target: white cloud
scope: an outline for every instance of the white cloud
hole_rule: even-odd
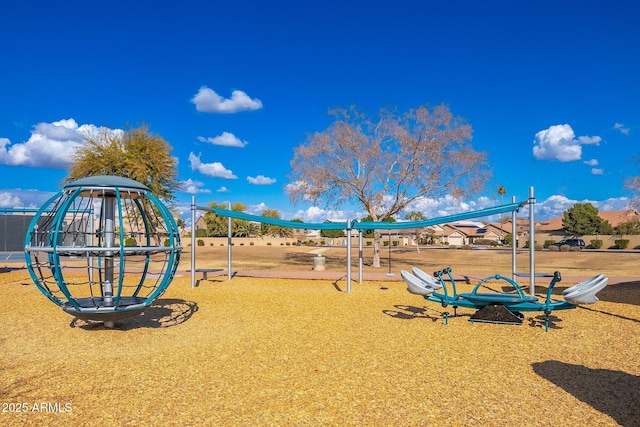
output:
[[[592,174],[595,175],[603,175],[604,172],[602,168],[592,168],[591,171]]]
[[[262,212],[266,209],[268,209],[268,206],[263,202],[262,202],[257,205],[251,205],[247,206],[247,213],[254,215],[261,215]]]
[[[473,210],[479,210],[501,204],[490,198],[485,196],[480,197],[476,200],[470,201],[466,201],[458,200],[450,195],[436,199],[425,197],[418,198],[404,209],[399,216],[403,220],[405,215],[412,211],[417,211],[423,213],[427,219],[434,218],[472,211]]]
[[[252,111],[262,108],[262,102],[258,99],[252,99],[244,92],[240,90],[233,90],[231,98],[225,99],[208,87],[201,87],[197,94],[191,100],[196,106],[197,111],[209,113],[234,113],[242,111]]]
[[[630,128],[624,126],[623,124],[619,123],[615,123],[613,127],[621,133],[625,135],[629,135],[630,133]]]
[[[182,191],[191,194],[209,194],[212,192],[204,187],[203,189],[204,183],[190,179],[181,182]]]
[[[224,186],[222,186],[215,191],[219,193],[225,193],[230,191]]]
[[[599,211],[622,210],[628,209],[630,201],[628,197],[620,197],[618,198],[610,198],[603,201],[598,201],[591,203],[597,207]]]
[[[241,140],[233,134],[228,132],[224,132],[220,135],[215,137],[198,137],[198,140],[202,142],[207,142],[215,145],[231,147],[245,147],[249,142]]]
[[[237,179],[237,176],[234,175],[232,171],[225,168],[223,164],[219,162],[209,163],[202,163],[200,160],[200,155],[196,156],[192,151],[189,155],[189,159],[192,170],[196,170],[203,174],[208,176],[226,179]]]
[[[568,199],[568,198],[562,195],[553,195],[543,201],[537,201],[535,208],[535,219],[540,220],[555,218],[562,215],[564,211],[573,206],[577,201]],[[527,208],[526,207],[528,213],[528,206]]]
[[[611,198],[601,201],[596,201],[587,199],[581,200],[570,199],[562,195],[554,195],[547,198],[546,200],[536,203],[535,208],[535,218],[541,220],[551,219],[561,217],[565,211],[577,203],[590,203],[600,211],[621,210],[628,209],[629,204],[629,200],[627,197]]]
[[[58,169],[66,169],[71,165],[73,156],[77,148],[84,144],[85,137],[104,129],[91,124],[87,124],[79,126],[74,119],[66,119],[50,123],[40,123],[34,126],[30,137],[26,142],[13,144],[6,138],[0,138],[0,163],[8,165],[20,166],[43,167]],[[106,130],[114,132],[123,132],[120,130]]]
[[[413,210],[423,213],[427,219],[431,219],[494,207],[501,204],[496,198],[482,197],[472,200],[460,201],[451,196],[446,196],[438,199],[430,198],[422,198],[417,200],[400,213],[396,218],[403,220],[406,214]],[[536,221],[548,220],[562,216],[563,212],[570,208],[577,203],[590,203],[600,211],[621,210],[627,209],[629,205],[628,197],[612,198],[601,201],[587,200],[574,200],[562,195],[553,195],[544,200],[538,199],[535,206],[535,217]],[[326,220],[337,221],[344,221],[348,218],[356,220],[367,216],[367,212],[352,210],[326,210],[317,206],[313,205],[305,209],[298,210],[293,213],[287,212],[281,213],[283,218],[290,219],[300,219],[307,223],[320,223]],[[469,219],[475,222],[496,222],[500,220],[500,214],[487,217],[481,217]],[[268,207],[262,202],[261,204],[248,207],[247,211],[253,214],[260,215],[263,210]],[[518,218],[528,218],[530,208],[526,206],[517,213]],[[510,213],[504,213],[504,217],[510,216]]]
[[[23,204],[19,197],[14,195],[9,192],[4,191],[0,191],[0,208],[6,208],[23,207]]]
[[[316,206],[312,206],[304,210],[298,210],[291,217],[291,219],[300,219],[304,222],[309,223],[321,223],[327,220],[336,222],[341,221],[345,221],[345,218],[359,218],[364,216],[351,211],[349,212],[338,210],[339,211],[325,210]]]
[[[259,175],[256,177],[247,176],[247,180],[250,184],[257,185],[270,185],[276,182],[276,179],[271,178],[263,176],[264,175]]]
[[[584,161],[583,163],[589,166],[597,166],[599,163],[597,159],[592,159],[590,160]]]
[[[34,190],[12,189],[6,189],[1,191],[0,192],[0,207],[3,208],[25,207],[30,208],[39,208],[57,192],[53,192]]]
[[[557,160],[562,162],[566,162],[580,160],[582,156],[582,145],[591,144],[598,145],[601,141],[601,137],[597,136],[581,136],[576,139],[575,133],[569,124],[551,126],[547,129],[538,132],[535,136],[533,151],[535,158],[539,160]]]

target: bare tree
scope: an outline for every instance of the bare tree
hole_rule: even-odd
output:
[[[411,211],[405,215],[405,220],[412,221],[416,221],[425,220],[426,218],[423,213],[416,211]],[[419,228],[411,230],[406,230],[411,233],[411,238],[415,241],[416,245],[417,252],[419,252],[420,241],[420,236],[422,233],[422,229]]]
[[[625,188],[629,189],[632,193],[630,201],[630,207],[633,209],[640,209],[640,176],[635,176],[627,179],[625,183]],[[640,168],[640,154],[630,159],[634,164]]]
[[[431,109],[421,106],[401,114],[382,109],[377,118],[372,119],[354,107],[329,111],[336,119],[327,129],[309,136],[306,142],[295,149],[291,165],[291,182],[287,187],[291,201],[309,200],[333,208],[349,201],[361,204],[374,221],[381,221],[398,213],[419,197],[440,197],[450,194],[456,197],[466,196],[481,189],[490,176],[485,154],[475,151],[470,144],[472,128],[458,117],[454,117],[446,106],[440,105]],[[380,231],[374,233],[374,267],[380,267]]]

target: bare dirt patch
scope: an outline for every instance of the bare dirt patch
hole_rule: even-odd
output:
[[[500,250],[422,249],[394,248],[391,252],[391,271],[397,275],[401,269],[407,269],[413,266],[419,266],[429,272],[449,266],[458,274],[509,274],[511,270],[512,255],[509,249]],[[602,273],[609,276],[633,276],[640,277],[640,252],[595,251],[563,252],[535,251],[536,271],[552,273],[558,271],[567,276],[578,276],[594,275]],[[302,246],[232,246],[232,265],[235,270],[270,270],[293,271],[311,270],[318,248]],[[227,247],[217,247],[205,246],[196,248],[197,267],[227,267]],[[327,248],[320,254],[326,258],[326,269],[332,271],[345,271],[347,259],[346,248],[342,247]],[[375,269],[371,267],[373,248],[363,248],[363,269],[368,272],[387,272],[389,267],[388,248],[382,248],[382,268]],[[516,260],[518,271],[529,271],[529,251],[519,250]],[[181,268],[188,269],[190,265],[190,248],[186,247],[182,257]],[[358,268],[358,251],[355,247],[352,251],[352,268]]]

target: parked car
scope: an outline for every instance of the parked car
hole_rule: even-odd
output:
[[[585,248],[585,244],[584,240],[580,239],[566,239],[552,244],[552,246],[556,246],[560,248],[565,245],[572,247],[580,247],[578,248],[583,249]]]

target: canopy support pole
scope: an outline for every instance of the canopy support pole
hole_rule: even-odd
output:
[[[362,284],[363,282],[363,230],[359,228],[359,279],[359,283]]]
[[[534,188],[533,186],[529,188],[529,197],[528,201],[529,205],[529,242],[530,264],[530,295],[533,296],[535,295],[535,228],[534,213],[536,200],[534,194]]]
[[[228,280],[232,280],[232,219],[229,215],[228,220]],[[231,210],[231,204],[229,201],[228,205],[228,209]]]
[[[195,277],[196,273],[195,271],[196,257],[196,200],[195,196],[192,196],[191,201],[191,288],[195,288],[196,281]]]
[[[348,219],[347,222],[347,293],[351,293],[351,250],[352,246],[351,241],[351,231],[352,233],[351,224],[351,220]]]
[[[517,263],[516,259],[517,253],[517,234],[516,215],[516,211],[511,211],[512,223],[512,265],[512,278],[514,282],[517,282]],[[516,203],[515,202],[515,196],[512,196],[512,202]]]

